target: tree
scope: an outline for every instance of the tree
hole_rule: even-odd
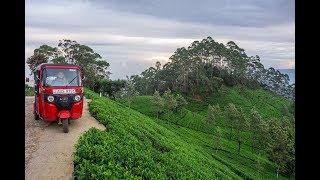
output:
[[[240,152],[242,142],[243,144],[244,138],[243,131],[247,130],[247,129],[249,125],[247,120],[245,117],[243,112],[241,108],[238,110],[233,103],[229,103],[226,109],[226,116],[230,125],[232,127],[230,128],[235,130],[235,133],[231,134],[236,137],[235,138],[238,144],[238,155]]]
[[[286,165],[286,174],[294,176],[295,174],[295,163],[296,165],[295,156],[295,129],[293,125],[293,129],[292,127],[291,132],[288,133],[288,137],[287,150],[288,155]]]
[[[98,93],[102,93],[103,95],[107,95],[108,97],[114,99],[114,101],[116,97],[121,97],[121,93],[120,92],[125,86],[125,80],[113,80],[115,81],[110,80],[102,79],[104,80],[99,80],[95,82],[94,88],[93,90]]]
[[[288,175],[294,175],[295,171],[295,122],[294,118],[286,117],[288,116],[284,116],[281,118],[281,122],[279,123],[281,127],[285,133],[287,138],[286,146],[285,146],[287,157],[286,156],[285,167],[283,171],[283,172]]]
[[[258,111],[257,111],[253,109],[251,110],[250,119],[250,128],[252,135],[251,134],[252,143],[252,147],[257,149],[265,147],[267,139],[268,128],[268,124],[264,121]]]
[[[149,85],[145,79],[145,78],[140,75],[134,75],[130,77],[135,88],[139,93],[139,94],[143,95],[147,95],[148,91],[147,90]]]
[[[248,121],[244,115],[244,113],[242,109],[240,107],[239,112],[239,116],[236,122],[237,137],[238,147],[238,155],[240,152],[241,144],[244,142],[245,138],[243,132],[244,132],[248,129],[249,125]]]
[[[107,92],[109,96],[110,97],[111,97],[115,100],[116,97],[119,97],[119,93],[121,90],[122,89],[125,87],[126,82],[125,80],[121,80],[117,79],[119,80],[109,81],[111,82],[110,87],[110,92]]]
[[[157,84],[155,78],[157,72],[155,68],[153,67],[151,67],[141,73],[142,78],[143,82],[143,83],[145,86],[145,94],[152,94],[157,88]]]
[[[216,116],[215,115],[213,111],[214,111],[212,106],[210,104],[208,107],[208,111],[206,121],[208,124],[212,124],[215,123]]]
[[[169,89],[166,91],[165,92],[163,96],[165,101],[165,104],[168,110],[172,110],[176,109],[177,105],[177,101],[176,100],[171,92],[171,90]]]
[[[32,73],[35,70],[36,66],[42,63],[46,63],[48,60],[46,56],[42,54],[38,54],[36,53],[27,59],[27,63]]]
[[[208,124],[212,124],[216,125],[217,123],[218,118],[221,116],[221,112],[220,107],[217,103],[217,105],[212,105],[214,106],[209,105],[208,108],[208,112],[207,116],[206,121]]]
[[[33,72],[36,66],[42,63],[55,63],[72,64],[81,66],[86,77],[84,81],[85,86],[87,86],[93,90],[96,82],[101,79],[109,79],[110,72],[106,69],[109,67],[109,63],[101,57],[101,56],[88,46],[80,44],[75,41],[64,39],[60,40],[57,47],[52,47],[47,45],[43,45],[38,48],[34,50],[34,54],[28,58],[27,63],[31,70]]]
[[[130,80],[127,76],[127,80],[126,80],[124,88],[122,89],[120,93],[122,94],[121,97],[123,97],[127,99],[128,104],[129,108],[131,107],[131,103],[132,103],[134,97],[138,95],[139,95],[139,94],[134,87],[132,80]]]
[[[287,171],[286,170],[286,164],[289,156],[288,155],[288,143],[289,145],[287,134],[285,130],[281,125],[278,119],[274,118],[273,118],[269,120],[269,124],[268,139],[269,137],[268,144],[268,148],[267,152],[268,156],[269,159],[276,164],[277,168],[277,178],[279,173]]]
[[[153,101],[155,105],[156,113],[158,119],[159,117],[159,116],[163,111],[164,106],[165,104],[164,100],[160,95],[158,91],[155,91],[154,95],[153,93]]]
[[[57,49],[47,45],[41,45],[40,47],[35,49],[33,55],[31,56],[27,59],[27,63],[32,73],[34,71],[37,66],[43,63],[46,63],[53,59],[57,57]]]
[[[176,109],[181,110],[184,106],[188,104],[188,103],[185,98],[181,95],[179,94],[177,94],[175,98],[177,103]]]
[[[211,81],[211,85],[212,91],[210,92],[217,93],[218,93],[220,88],[221,88],[221,87],[223,83],[223,79],[218,77],[212,77]]]
[[[230,140],[234,139],[233,138],[233,129],[235,121],[233,120],[237,117],[234,115],[235,109],[235,108],[234,104],[230,103],[225,107],[224,111],[225,121],[226,128],[227,126],[229,130],[227,131],[227,135]],[[229,113],[232,112],[232,114]]]
[[[214,137],[214,141],[215,147],[217,150],[220,149],[221,149],[221,144],[222,132],[219,126],[218,125],[215,129]]]
[[[231,41],[225,45],[214,41],[210,36],[200,41],[193,41],[190,46],[178,48],[169,59],[171,61],[165,64],[161,67],[160,62],[156,62],[155,67],[151,67],[144,71],[135,79],[141,83],[135,83],[135,86],[139,86],[144,94],[153,94],[156,89],[162,94],[168,88],[175,92],[181,93],[184,95],[191,95],[195,97],[207,96],[218,91],[222,84],[229,86],[240,84],[253,89],[261,87],[265,88],[285,97],[294,99],[294,85],[289,85],[289,77],[274,68],[265,69],[258,55],[250,57],[246,55],[245,50],[238,46],[235,42]]]
[[[251,56],[249,59],[247,66],[247,70],[246,77],[247,77],[251,78],[257,82],[261,81],[261,80],[263,73],[264,67],[261,63],[260,58],[257,54],[256,56]]]
[[[249,60],[244,50],[244,49],[241,48],[232,41],[229,41],[226,46],[228,50],[226,55],[229,61],[229,68],[231,69],[232,73],[240,77],[245,75],[245,73],[247,68],[247,64]]]

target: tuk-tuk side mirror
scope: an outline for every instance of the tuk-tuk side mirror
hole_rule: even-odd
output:
[[[38,87],[39,86],[35,86],[34,91],[37,96],[39,94]]]
[[[39,92],[39,86],[37,82],[35,82],[34,87],[34,91],[37,96]]]
[[[39,83],[40,81],[38,71],[36,71],[34,75],[34,81],[35,79],[34,84],[35,82],[34,86],[34,90],[36,95],[38,95],[39,91]]]
[[[40,79],[39,78],[39,71],[35,71],[34,74],[34,79],[36,83],[38,83]]]

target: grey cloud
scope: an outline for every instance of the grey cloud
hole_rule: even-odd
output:
[[[113,0],[106,1],[100,0],[93,0],[90,2],[98,2],[100,7],[101,6],[114,9],[121,11],[130,12],[141,14],[145,14],[163,18],[172,19],[188,22],[197,22],[216,25],[224,25],[226,24],[240,26],[250,26],[261,27],[266,25],[279,24],[293,21],[294,17],[294,1],[290,0],[271,0],[267,1],[255,0],[227,0],[223,1],[215,0],[204,0],[200,1],[184,0],[152,0],[154,1],[146,0],[140,0],[136,1],[128,0],[121,1]]]

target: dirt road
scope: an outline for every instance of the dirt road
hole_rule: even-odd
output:
[[[74,146],[80,135],[92,127],[95,127],[101,129],[105,129],[105,127],[92,117],[89,112],[87,104],[85,99],[83,114],[82,118],[71,122],[69,125],[69,133],[63,133],[62,127],[56,123],[47,123],[40,120],[38,121],[34,120],[32,111],[33,109],[32,105],[34,100],[32,97],[26,97],[25,102],[25,174],[25,178],[30,180],[43,179],[72,179],[73,167],[73,158]]]

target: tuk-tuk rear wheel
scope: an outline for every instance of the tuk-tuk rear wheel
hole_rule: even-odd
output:
[[[69,132],[68,123],[69,120],[67,119],[62,119],[62,121],[63,129],[64,133],[68,133]]]

